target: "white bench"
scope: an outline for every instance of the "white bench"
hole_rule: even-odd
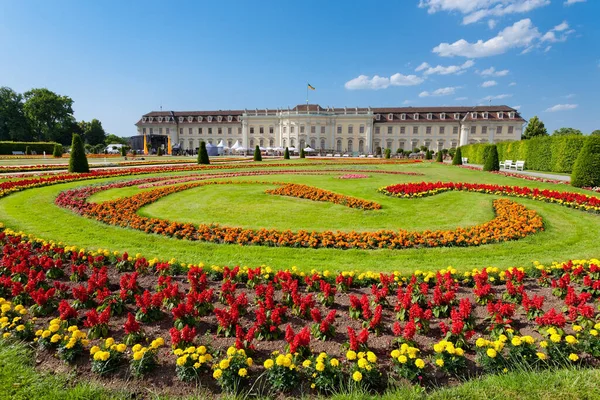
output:
[[[467,164],[468,162],[468,158],[462,157],[462,162],[463,164]]]
[[[333,154],[329,153],[330,154],[326,154],[326,157],[333,157]]]
[[[342,156],[338,153],[334,154],[334,157],[340,157]]]
[[[341,157],[349,157],[349,155],[347,154],[345,154]]]
[[[515,164],[511,165],[510,169],[513,169],[517,171],[523,171],[524,169],[524,167],[525,161],[517,160]]]
[[[512,160],[506,160],[504,161],[499,163],[500,168],[503,169],[511,169],[513,162]]]
[[[22,151],[12,151],[12,155],[24,155],[26,154]]]
[[[366,158],[366,155],[362,154],[358,157],[361,158]]]
[[[369,158],[374,158],[374,155],[372,154],[370,154],[366,157]]]

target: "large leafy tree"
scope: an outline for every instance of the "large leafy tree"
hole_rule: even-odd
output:
[[[29,121],[33,134],[33,140],[54,141],[65,144],[70,143],[74,121],[72,105],[73,101],[70,97],[59,95],[45,88],[33,89],[24,93],[25,102],[23,106],[24,112]]]
[[[106,137],[106,133],[104,130],[100,121],[93,118],[91,122],[87,123],[84,131],[84,135],[85,141],[89,144],[93,145],[104,144]]]
[[[127,139],[117,136],[113,134],[107,134],[105,141],[106,144],[119,144],[128,145],[129,143]]]
[[[590,134],[593,135],[600,135],[600,130],[595,130]]]
[[[572,128],[564,127],[554,131],[551,136],[557,136],[576,135],[583,135],[583,134],[580,130]]]
[[[530,139],[534,137],[541,136],[548,136],[548,133],[543,122],[536,116],[535,116],[530,119],[528,124],[523,135],[522,139]]]
[[[23,109],[23,96],[7,87],[0,87],[0,140],[26,141],[31,140],[31,133],[28,122]]]

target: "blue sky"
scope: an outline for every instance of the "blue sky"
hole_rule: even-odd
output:
[[[588,132],[600,128],[600,45],[600,0],[452,0],[340,1],[91,1],[0,1],[0,84],[22,92],[34,87],[45,87],[73,98],[76,119],[100,118],[106,130],[123,137],[135,134],[134,124],[142,114],[154,110],[198,110],[290,107],[305,102],[307,81],[318,89],[310,94],[310,101],[325,106],[405,106],[497,104],[518,106],[525,119],[538,114],[550,131],[567,125]]]

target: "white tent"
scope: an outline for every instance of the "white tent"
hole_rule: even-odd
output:
[[[238,140],[236,140],[236,141],[231,148],[232,150],[236,150],[241,147],[241,146]]]
[[[267,149],[263,147],[260,147],[259,145],[259,150],[262,151],[266,151]]]
[[[307,152],[313,152],[317,151],[309,146],[308,145],[305,149],[304,147],[304,151]]]
[[[217,145],[217,147],[225,147],[224,141],[222,139]]]
[[[297,150],[296,149],[295,147],[289,147],[288,150],[293,152]]]

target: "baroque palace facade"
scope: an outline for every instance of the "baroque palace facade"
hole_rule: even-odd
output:
[[[198,111],[156,111],[145,114],[136,124],[139,137],[145,135],[152,137],[170,137],[170,142],[183,150],[196,150],[202,141],[215,145],[222,141],[228,147],[232,147],[236,141],[243,147],[252,149],[257,145],[264,148],[289,147],[303,148],[309,146],[319,151],[357,154],[374,153],[378,147],[383,148],[411,150],[423,146],[436,151],[473,143],[495,142],[521,139],[524,120],[516,109],[506,106],[441,107],[353,108],[326,108],[313,104],[303,104],[292,108],[282,109]]]

